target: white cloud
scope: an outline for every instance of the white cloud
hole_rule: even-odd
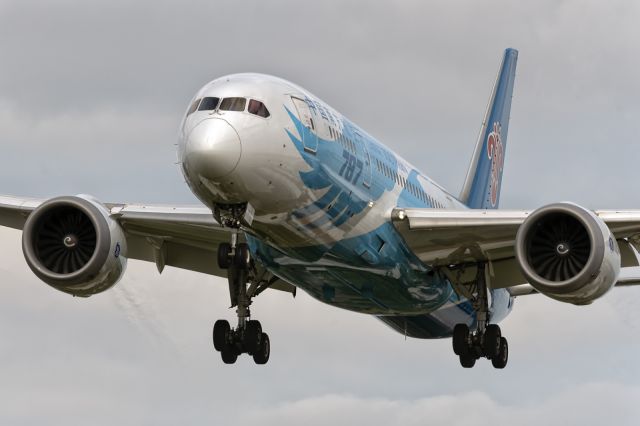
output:
[[[283,426],[303,424],[309,426],[336,424],[395,426],[441,425],[462,426],[472,424],[480,426],[503,425],[509,424],[523,426],[551,425],[558,424],[604,425],[615,419],[615,425],[635,425],[640,412],[636,402],[640,396],[640,387],[606,383],[593,383],[574,387],[564,392],[559,393],[551,389],[544,401],[532,403],[527,400],[528,387],[525,382],[519,392],[520,400],[515,404],[501,404],[485,393],[479,391],[410,400],[397,400],[382,398],[363,398],[351,395],[328,395],[281,403],[274,406],[252,409],[240,417],[244,423],[257,422],[265,426],[274,425]]]

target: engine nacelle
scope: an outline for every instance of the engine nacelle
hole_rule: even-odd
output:
[[[104,291],[116,284],[125,271],[127,249],[125,235],[119,224],[110,217],[107,208],[90,197],[81,195],[53,198],[43,203],[29,215],[23,230],[22,243],[23,253],[30,268],[41,280],[58,290],[77,296],[87,297]]]
[[[572,203],[558,203],[543,207],[533,212],[519,228],[516,239],[516,257],[522,272],[532,286],[539,292],[557,300],[579,305],[588,304],[603,295],[614,286],[619,276],[621,265],[620,251],[615,238],[604,222],[591,211]]]

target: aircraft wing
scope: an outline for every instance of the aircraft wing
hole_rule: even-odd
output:
[[[226,278],[226,271],[219,269],[217,263],[217,250],[220,243],[230,241],[229,230],[223,227],[215,221],[210,210],[201,206],[172,206],[110,203],[105,205],[114,220],[118,221],[125,233],[128,247],[127,258],[154,262],[160,273],[166,265]],[[0,226],[5,226],[21,230],[30,213],[46,200],[0,196]],[[296,294],[295,287],[279,279],[268,287]]]
[[[449,210],[414,208],[397,208],[392,211],[391,217],[394,224],[416,256],[426,263],[438,267],[471,264],[481,261],[489,261],[492,288],[501,288],[517,286],[521,284],[528,285],[517,264],[515,257],[515,241],[518,228],[532,212],[523,210]],[[640,251],[640,210],[621,211],[601,210],[594,213],[608,225],[617,240],[621,251],[623,270],[632,267],[640,266],[635,252]],[[617,285],[633,285],[640,284],[640,273],[620,281]],[[526,286],[513,290],[517,293],[529,294]]]

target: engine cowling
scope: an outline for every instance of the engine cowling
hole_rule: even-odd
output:
[[[533,212],[519,228],[516,239],[516,257],[522,272],[532,286],[539,292],[557,300],[579,305],[588,304],[603,295],[614,286],[619,276],[621,264],[620,251],[614,236],[604,222],[591,211],[572,203],[558,203],[543,207]]]
[[[126,257],[127,251],[125,235],[119,224],[110,218],[108,209],[88,195],[56,197],[42,204],[30,214],[23,229],[22,243],[23,253],[27,263],[36,276],[57,290],[77,296],[87,297],[104,291],[115,285],[122,276],[126,268]]]

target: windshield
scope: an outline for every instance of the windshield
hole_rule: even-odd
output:
[[[219,102],[219,98],[215,97],[207,97],[203,98],[198,108],[199,111],[206,111],[213,110],[217,107]]]
[[[220,104],[219,109],[225,111],[244,111],[246,103],[246,99],[239,97],[232,97],[230,98],[224,98]]]

